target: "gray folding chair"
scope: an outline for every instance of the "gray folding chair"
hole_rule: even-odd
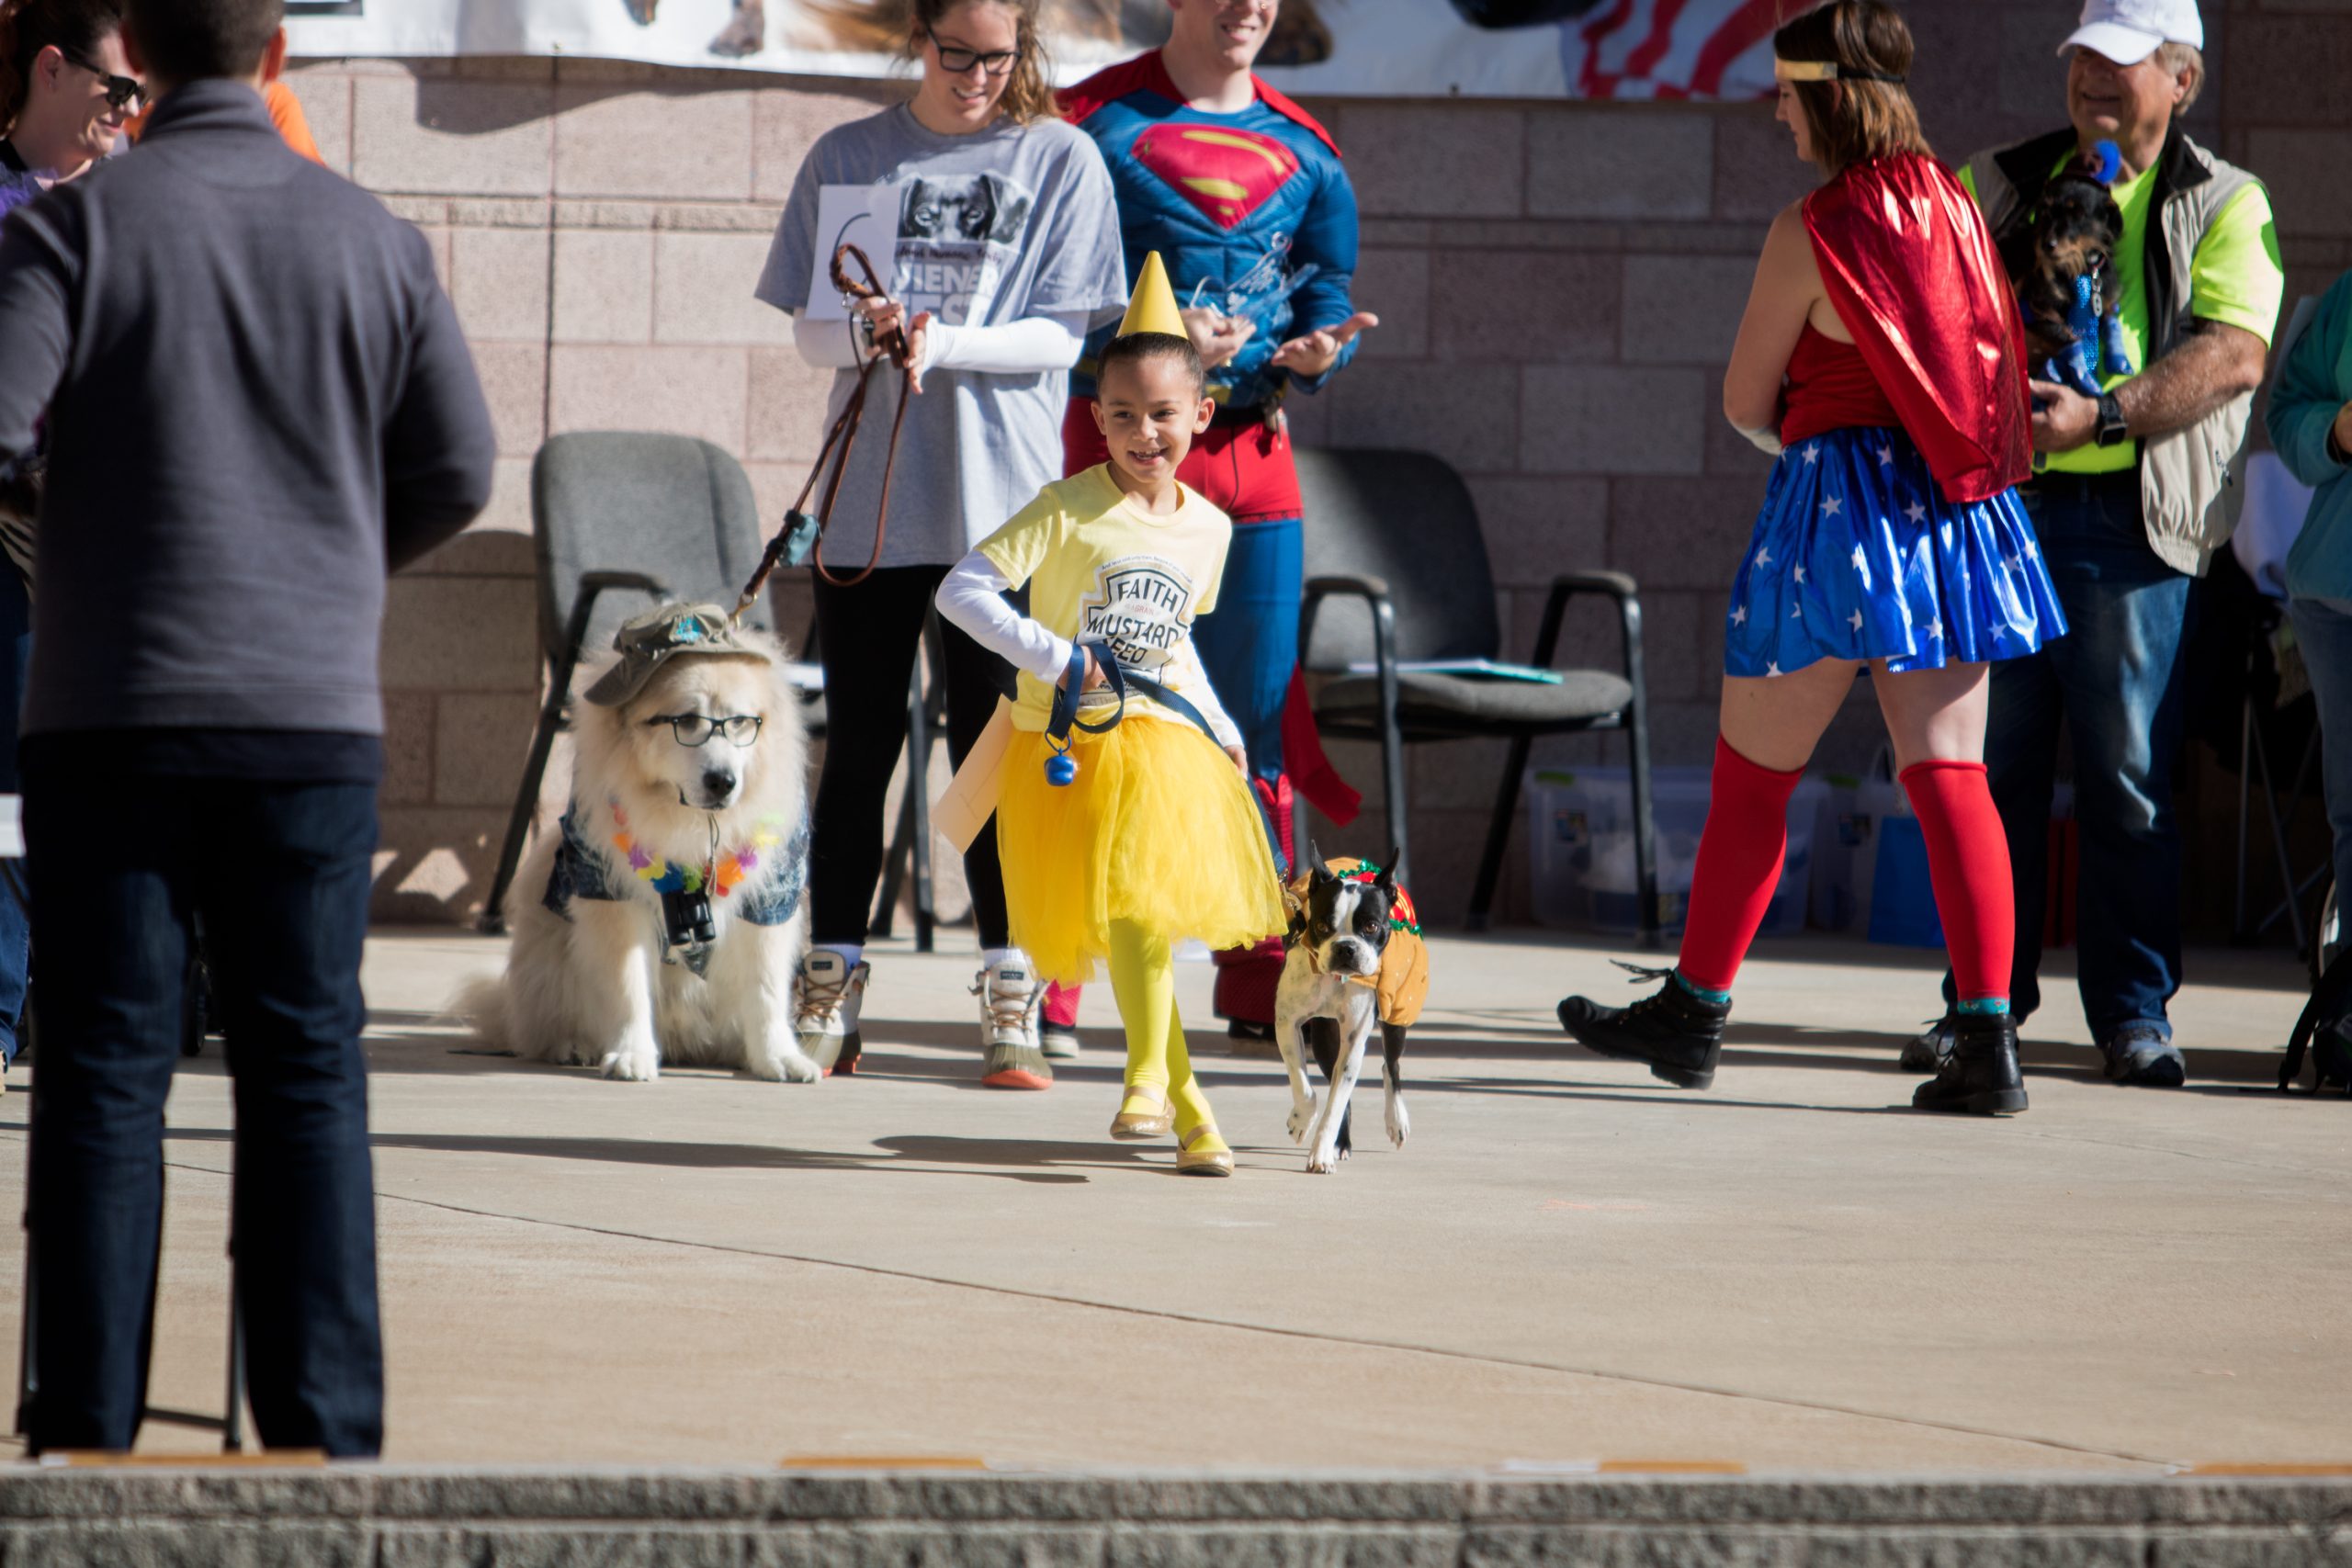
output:
[[[1337,673],[1317,694],[1315,716],[1324,736],[1380,741],[1388,840],[1408,859],[1403,748],[1413,743],[1500,736],[1511,741],[1469,908],[1472,931],[1487,924],[1533,737],[1612,728],[1628,736],[1642,941],[1655,946],[1659,928],[1639,599],[1632,578],[1608,570],[1555,575],[1535,642],[1534,664],[1553,668],[1566,607],[1579,594],[1600,595],[1612,604],[1622,648],[1616,670],[1567,670],[1556,683],[1398,670],[1402,662],[1502,657],[1495,587],[1475,507],[1462,479],[1442,460],[1424,452],[1301,449],[1296,455],[1304,498],[1306,580],[1300,632],[1303,665],[1310,671]],[[1367,614],[1319,615],[1324,600],[1360,600]]]
[[[654,604],[680,600],[732,605],[763,549],[760,515],[748,478],[733,457],[710,443],[674,434],[635,432],[586,432],[554,435],[542,446],[533,464],[532,500],[540,640],[549,672],[546,690],[480,928],[493,934],[504,931],[502,907],[529,832],[554,738],[564,726],[572,674],[582,659],[606,649],[621,621]],[[764,604],[746,612],[745,624],[769,629]]]

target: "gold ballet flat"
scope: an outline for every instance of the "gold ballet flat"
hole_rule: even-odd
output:
[[[1169,1107],[1168,1092],[1164,1087],[1151,1084],[1136,1084],[1125,1087],[1121,1109],[1110,1124],[1110,1135],[1115,1139],[1135,1141],[1154,1139],[1172,1132],[1172,1114]],[[1156,1101],[1157,1109],[1150,1111],[1128,1111],[1126,1103],[1136,1100]]]
[[[1210,1177],[1229,1177],[1235,1170],[1234,1155],[1228,1147],[1196,1151],[1192,1145],[1206,1134],[1218,1134],[1215,1122],[1203,1122],[1180,1137],[1176,1169],[1179,1174]]]

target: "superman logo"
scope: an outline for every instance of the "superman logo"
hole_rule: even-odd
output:
[[[1300,168],[1298,157],[1279,141],[1261,134],[1205,124],[1161,122],[1147,128],[1133,145],[1136,161],[1226,230],[1235,229],[1289,180]]]

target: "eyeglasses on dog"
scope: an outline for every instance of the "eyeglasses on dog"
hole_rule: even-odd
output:
[[[716,735],[721,735],[737,749],[748,749],[760,734],[763,719],[762,716],[734,716],[716,718],[700,714],[686,713],[670,716],[656,716],[644,721],[650,727],[669,726],[678,745],[690,748],[701,748]]]

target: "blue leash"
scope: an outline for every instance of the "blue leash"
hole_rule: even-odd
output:
[[[1155,680],[1121,667],[1105,641],[1074,643],[1063,682],[1055,691],[1046,736],[1055,754],[1044,764],[1048,784],[1065,787],[1074,782],[1079,771],[1077,760],[1069,754],[1071,728],[1095,734],[1106,733],[1122,723],[1129,690],[1195,725],[1216,743],[1216,735],[1207,719],[1195,705]],[[1088,651],[1091,650],[1117,700],[1117,708],[1107,720],[1092,724],[1077,716]]]

